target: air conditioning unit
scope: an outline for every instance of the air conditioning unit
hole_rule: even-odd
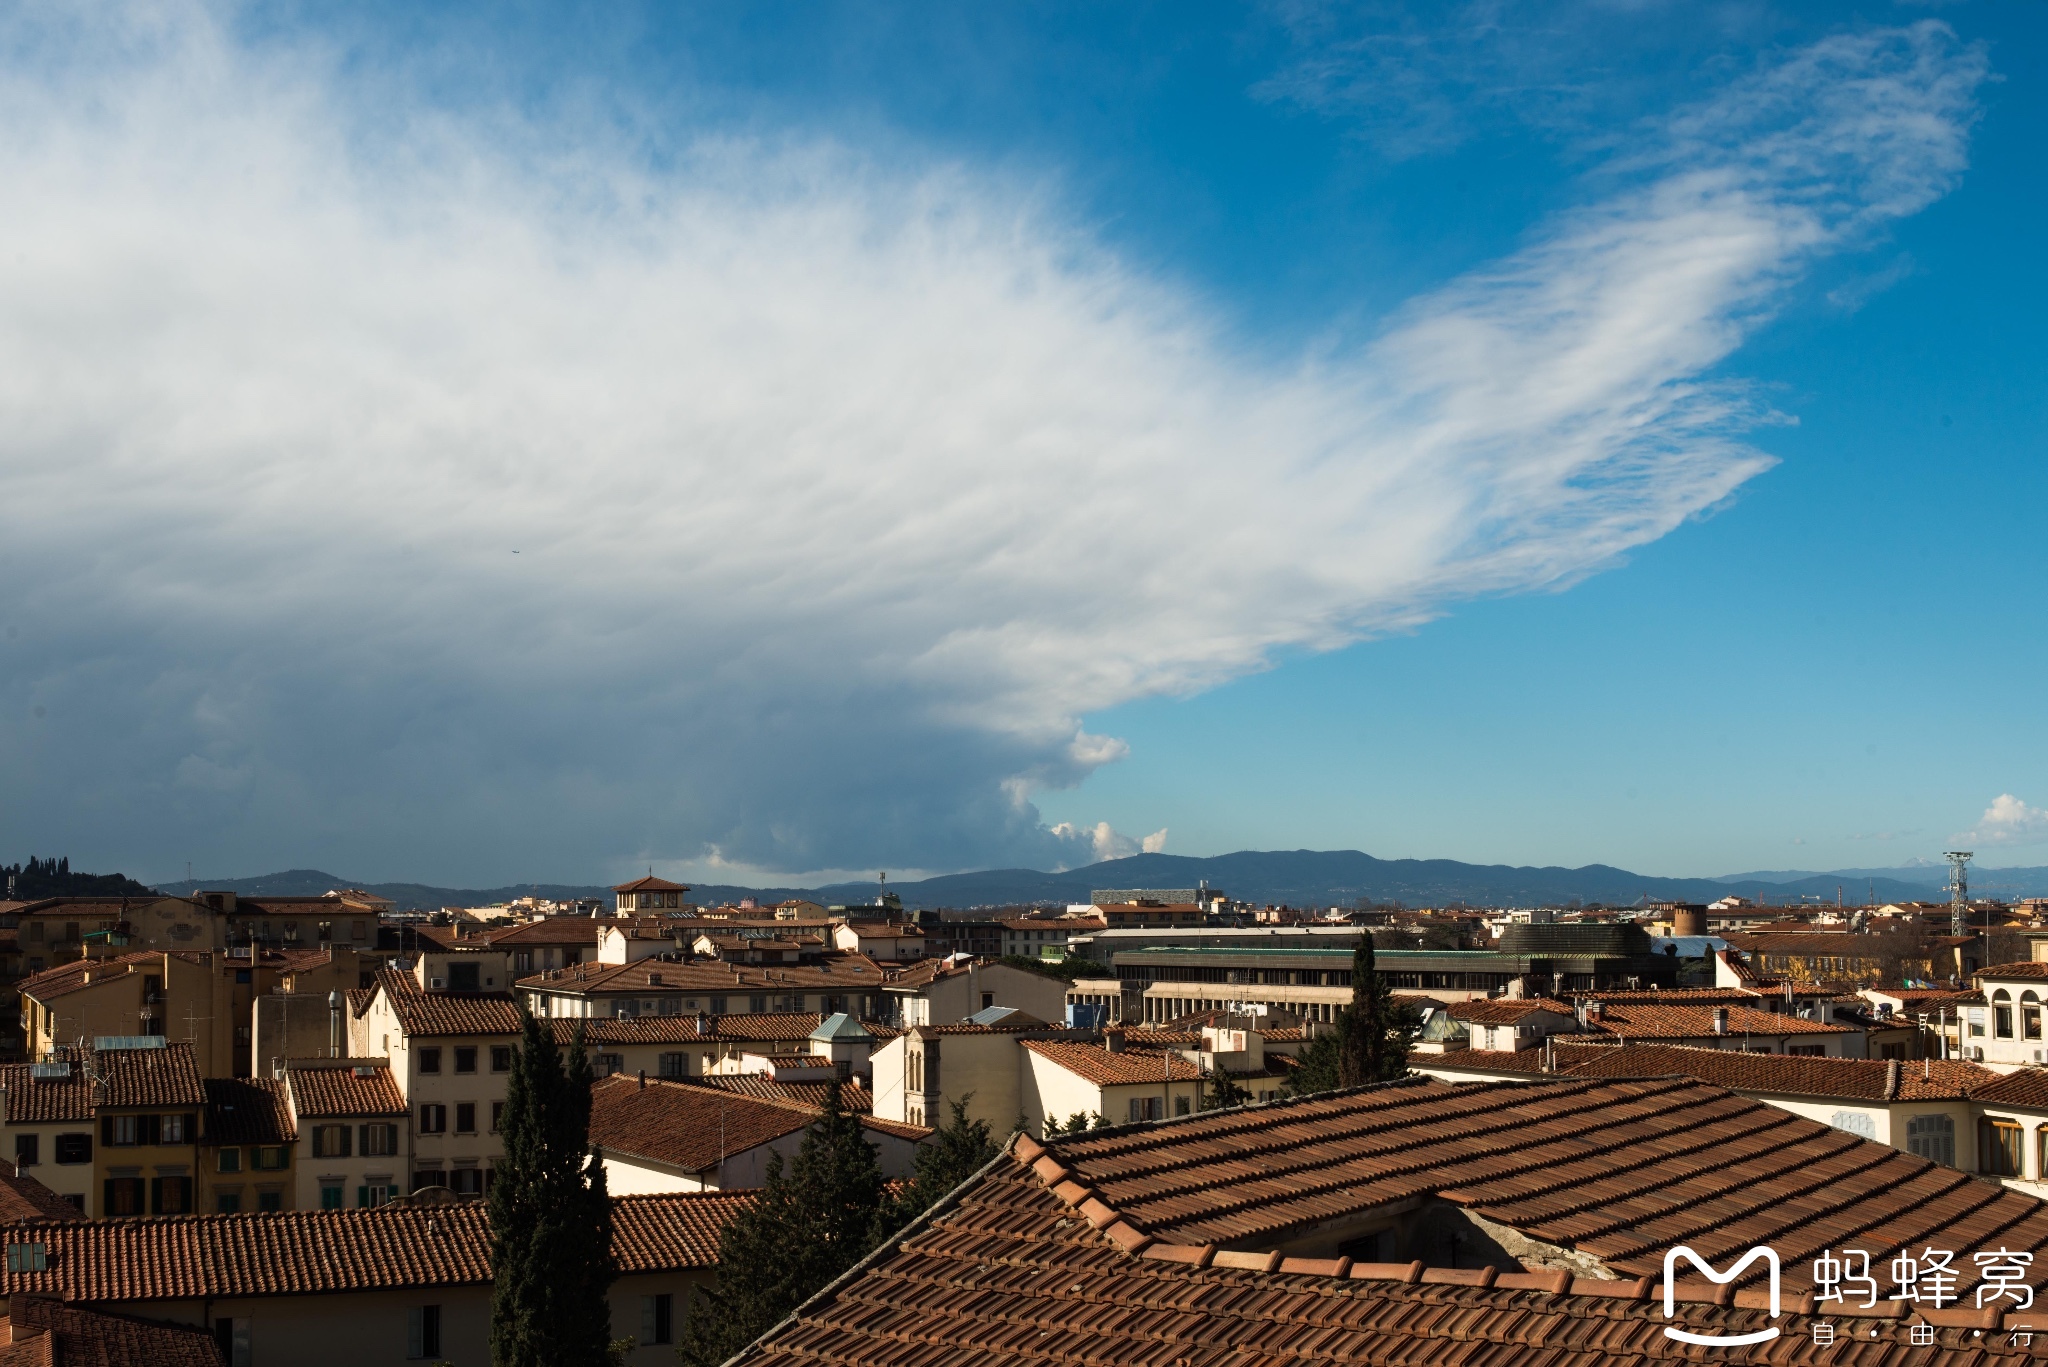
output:
[[[446,979],[439,977],[429,978],[429,985],[430,989],[441,990],[445,990],[446,984]],[[1978,1054],[1981,1056],[1981,1049]]]

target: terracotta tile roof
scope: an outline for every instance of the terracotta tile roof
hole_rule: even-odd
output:
[[[42,1220],[66,1220],[82,1218],[76,1207],[32,1176],[19,1175],[0,1166],[0,1224]]]
[[[644,1086],[635,1078],[619,1075],[598,1081],[592,1088],[591,1143],[609,1152],[661,1162],[695,1173],[717,1168],[719,1161],[808,1127],[819,1114],[818,1108],[792,1100],[737,1094],[676,1081],[648,1079]],[[930,1135],[930,1129],[898,1124],[863,1114],[859,1116],[862,1127],[916,1142]]]
[[[578,1024],[583,1025],[587,1044],[623,1044],[783,1042],[808,1039],[824,1018],[816,1013],[729,1014],[708,1017],[709,1033],[699,1034],[697,1014],[687,1013],[673,1016],[644,1016],[629,1018],[582,1018],[552,1017],[543,1021],[559,1046],[570,1044]]]
[[[0,1066],[0,1085],[6,1088],[6,1123],[43,1123],[63,1121],[90,1121],[94,1115],[92,1088],[83,1071],[74,1066],[66,1078],[39,1078],[32,1076],[29,1064]]]
[[[73,1301],[123,1302],[279,1295],[490,1283],[488,1207],[483,1201],[446,1200],[363,1209],[250,1213],[17,1225],[6,1231],[7,1242],[40,1241],[49,1247],[48,1266],[44,1271],[0,1272],[0,1295],[42,1294]],[[614,1241],[624,1272],[715,1266],[719,1228],[752,1193],[688,1194],[614,1197]]]
[[[1761,1034],[1773,1036],[1799,1034],[1848,1034],[1851,1028],[1740,1006],[1727,1007],[1623,1004],[1606,1006],[1598,1019],[1589,1019],[1587,1028],[1627,1038],[1701,1038],[1713,1036],[1716,1011],[1727,1012],[1727,1035]]]
[[[1467,1069],[1478,1071],[1540,1074],[1544,1071],[1545,1053],[1541,1044],[1511,1051],[1469,1049],[1450,1050],[1441,1055],[1412,1055],[1411,1064],[1418,1068]]]
[[[388,969],[377,972],[376,989],[390,1001],[406,1036],[501,1035],[517,1034],[520,1028],[520,1011],[510,993],[486,992],[423,991],[410,973]]]
[[[1993,977],[2008,979],[2039,980],[2048,979],[2048,962],[2020,961],[1990,966],[1977,970],[1973,976],[1980,979]]]
[[[1129,1048],[1113,1053],[1099,1044],[1029,1039],[1018,1042],[1025,1048],[1092,1084],[1099,1086],[1171,1081],[1197,1081],[1202,1076],[1199,1070],[1176,1052]]]
[[[649,875],[629,882],[613,886],[612,891],[619,892],[663,891],[686,892],[691,890],[689,886],[671,882]]]
[[[1552,1270],[1510,1273],[1155,1244],[1070,1182],[1053,1189],[1023,1162],[1035,1154],[1055,1173],[1068,1162],[1068,1149],[1106,1142],[1083,1140],[1046,1151],[1025,1141],[945,1203],[934,1217],[878,1250],[867,1264],[756,1342],[737,1360],[749,1367],[950,1367],[954,1364],[1089,1364],[1093,1367],[1436,1367],[1642,1367],[1655,1363],[1699,1363],[1717,1355],[1666,1337],[1661,1287],[1651,1276],[1609,1281]],[[1902,1303],[1870,1312],[1836,1309],[1825,1318],[1842,1327],[1838,1346],[1815,1346],[1811,1316],[1795,1294],[1774,1319],[1767,1296],[1744,1286],[1724,1308],[1716,1286],[1691,1278],[1674,1287],[1681,1323],[1690,1331],[1732,1335],[1780,1327],[1783,1335],[1764,1349],[1719,1354],[1729,1363],[1865,1364],[1869,1367],[1990,1367],[2039,1361],[2006,1332],[2029,1318],[1955,1307],[1924,1316],[1938,1326],[1934,1345],[1909,1348]]]
[[[228,1145],[253,1144],[274,1145],[295,1143],[297,1137],[283,1083],[274,1079],[235,1079],[205,1079],[204,1085],[208,1098],[208,1123],[205,1135],[209,1143]]]
[[[2031,1109],[2048,1109],[2048,1068],[2024,1068],[1970,1089],[1972,1100],[2000,1105]]]
[[[1689,988],[1635,989],[1575,992],[1571,994],[1575,999],[1612,1003],[1698,1005],[1752,1005],[1761,999],[1783,995],[1764,988],[1734,987],[1693,987]]]
[[[1597,1263],[1621,1278],[1658,1278],[1665,1250],[1683,1243],[1716,1260],[1750,1245],[1769,1243],[1783,1260],[1782,1282],[1794,1301],[1812,1288],[1812,1259],[1852,1237],[1859,1247],[1894,1249],[1934,1235],[1976,1246],[2048,1251],[2048,1204],[1955,1170],[1692,1079],[1548,1078],[1454,1085],[1417,1080],[1110,1130],[1055,1144],[1052,1165],[1092,1198],[1090,1221],[1123,1223],[1138,1235],[1180,1245],[1269,1248],[1345,1218],[1435,1198]]]
[[[553,917],[510,927],[494,929],[486,933],[486,939],[493,948],[573,945],[578,946],[595,946],[598,941],[599,922],[590,918],[580,917]]]
[[[204,1106],[208,1099],[194,1061],[191,1043],[175,1042],[154,1049],[85,1050],[106,1086],[101,1104],[109,1108],[192,1106]],[[75,1050],[66,1052],[74,1061],[74,1072],[80,1071]]]
[[[1450,1007],[1447,1012],[1451,1019],[1472,1024],[1491,1025],[1510,1025],[1520,1023],[1525,1017],[1542,1012],[1572,1018],[1576,1008],[1564,1002],[1543,998],[1507,999],[1503,998],[1460,1002]]]
[[[1575,1076],[1644,1077],[1682,1074],[1737,1091],[1875,1101],[1958,1100],[1979,1094],[1979,1089],[1994,1082],[1998,1075],[1978,1065],[1961,1061],[1887,1061],[1780,1055],[1684,1046],[1631,1045],[1602,1051],[1568,1068]]]
[[[788,1082],[772,1080],[761,1074],[744,1075],[715,1075],[670,1080],[688,1085],[704,1087],[716,1091],[768,1100],[787,1100],[814,1107],[822,1106],[829,1086],[826,1082]],[[871,1113],[873,1108],[872,1092],[856,1079],[841,1084],[841,1103],[846,1110],[857,1113]]]
[[[1881,959],[1900,952],[1890,936],[1879,936],[1840,931],[1783,932],[1763,930],[1750,932],[1728,931],[1719,935],[1732,946],[1756,954]],[[1917,957],[1940,945],[1955,943],[1947,937],[1927,937],[1925,950],[1907,950]]]
[[[205,1329],[141,1320],[58,1302],[46,1297],[18,1296],[10,1303],[5,1321],[7,1342],[0,1349],[0,1367],[219,1367],[223,1360],[214,1336]]]
[[[297,1115],[303,1119],[317,1119],[406,1115],[409,1108],[387,1065],[323,1066],[298,1062],[288,1065],[286,1079]]]

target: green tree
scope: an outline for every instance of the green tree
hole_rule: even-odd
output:
[[[521,1043],[517,1049],[500,1126],[505,1153],[497,1168],[489,1200],[493,1242],[492,1361],[495,1367],[606,1367],[611,1357],[608,1291],[618,1272],[611,1244],[611,1208],[600,1156],[588,1143],[592,1077],[580,1027],[566,1059],[532,1016],[523,1013]]]
[[[1336,1032],[1320,1034],[1306,1044],[1284,1089],[1291,1095],[1307,1095],[1323,1091],[1397,1079],[1407,1073],[1407,1050],[1419,1027],[1419,1014],[1393,997],[1377,970],[1371,935],[1362,933],[1354,949],[1352,1005],[1339,1013]]]
[[[779,1153],[769,1156],[765,1184],[753,1202],[726,1224],[721,1235],[716,1285],[695,1297],[676,1353],[691,1367],[716,1367],[783,1318],[862,1257],[879,1222],[884,1188],[874,1148],[866,1141],[857,1118],[845,1111],[836,1081],[829,1085],[821,1116],[807,1129],[795,1161],[785,1166]]]
[[[985,1120],[968,1120],[967,1108],[971,1095],[949,1102],[950,1118],[946,1126],[936,1132],[931,1142],[918,1147],[913,1176],[883,1212],[882,1236],[904,1227],[992,1160],[1001,1149]]]
[[[1210,1088],[1202,1103],[1202,1109],[1225,1109],[1246,1104],[1253,1100],[1252,1094],[1242,1087],[1220,1067],[1211,1071]]]

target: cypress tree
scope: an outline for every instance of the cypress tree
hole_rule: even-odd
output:
[[[588,1145],[592,1077],[580,1026],[566,1060],[536,1019],[522,1011],[522,1041],[517,1047],[500,1128],[505,1150],[489,1196],[493,1240],[492,1367],[604,1367],[610,1360],[609,1288],[618,1272],[611,1245],[611,1209],[600,1155]]]
[[[935,1133],[933,1142],[918,1147],[913,1177],[883,1212],[880,1234],[885,1236],[907,1224],[992,1160],[1000,1149],[986,1121],[967,1119],[968,1096],[951,1102],[949,1123]],[[1076,1116],[1075,1131],[1085,1127],[1085,1119]]]
[[[836,1080],[828,1088],[822,1114],[807,1130],[795,1160],[786,1166],[778,1152],[769,1156],[764,1189],[722,1229],[716,1285],[695,1297],[677,1349],[678,1358],[694,1367],[715,1367],[770,1328],[864,1255],[880,1222],[884,1186],[874,1148],[866,1141],[857,1118],[845,1111]]]

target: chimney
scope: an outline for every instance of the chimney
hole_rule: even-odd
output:
[[[710,1019],[706,1011],[700,1010],[697,1014],[697,1033],[700,1038],[707,1036],[711,1033],[712,1028]]]
[[[644,1091],[646,1082],[646,1074],[644,1068],[638,1071],[638,1088]]]
[[[1718,1036],[1726,1036],[1729,1031],[1729,1015],[1728,1008],[1724,1006],[1716,1006],[1713,1013],[1712,1033]]]
[[[1123,1052],[1125,1045],[1125,1036],[1121,1030],[1111,1030],[1105,1032],[1103,1038],[1103,1044],[1106,1051],[1113,1054]]]
[[[342,1056],[343,996],[339,989],[330,992],[328,1002],[330,1017],[330,1057],[338,1058]]]

